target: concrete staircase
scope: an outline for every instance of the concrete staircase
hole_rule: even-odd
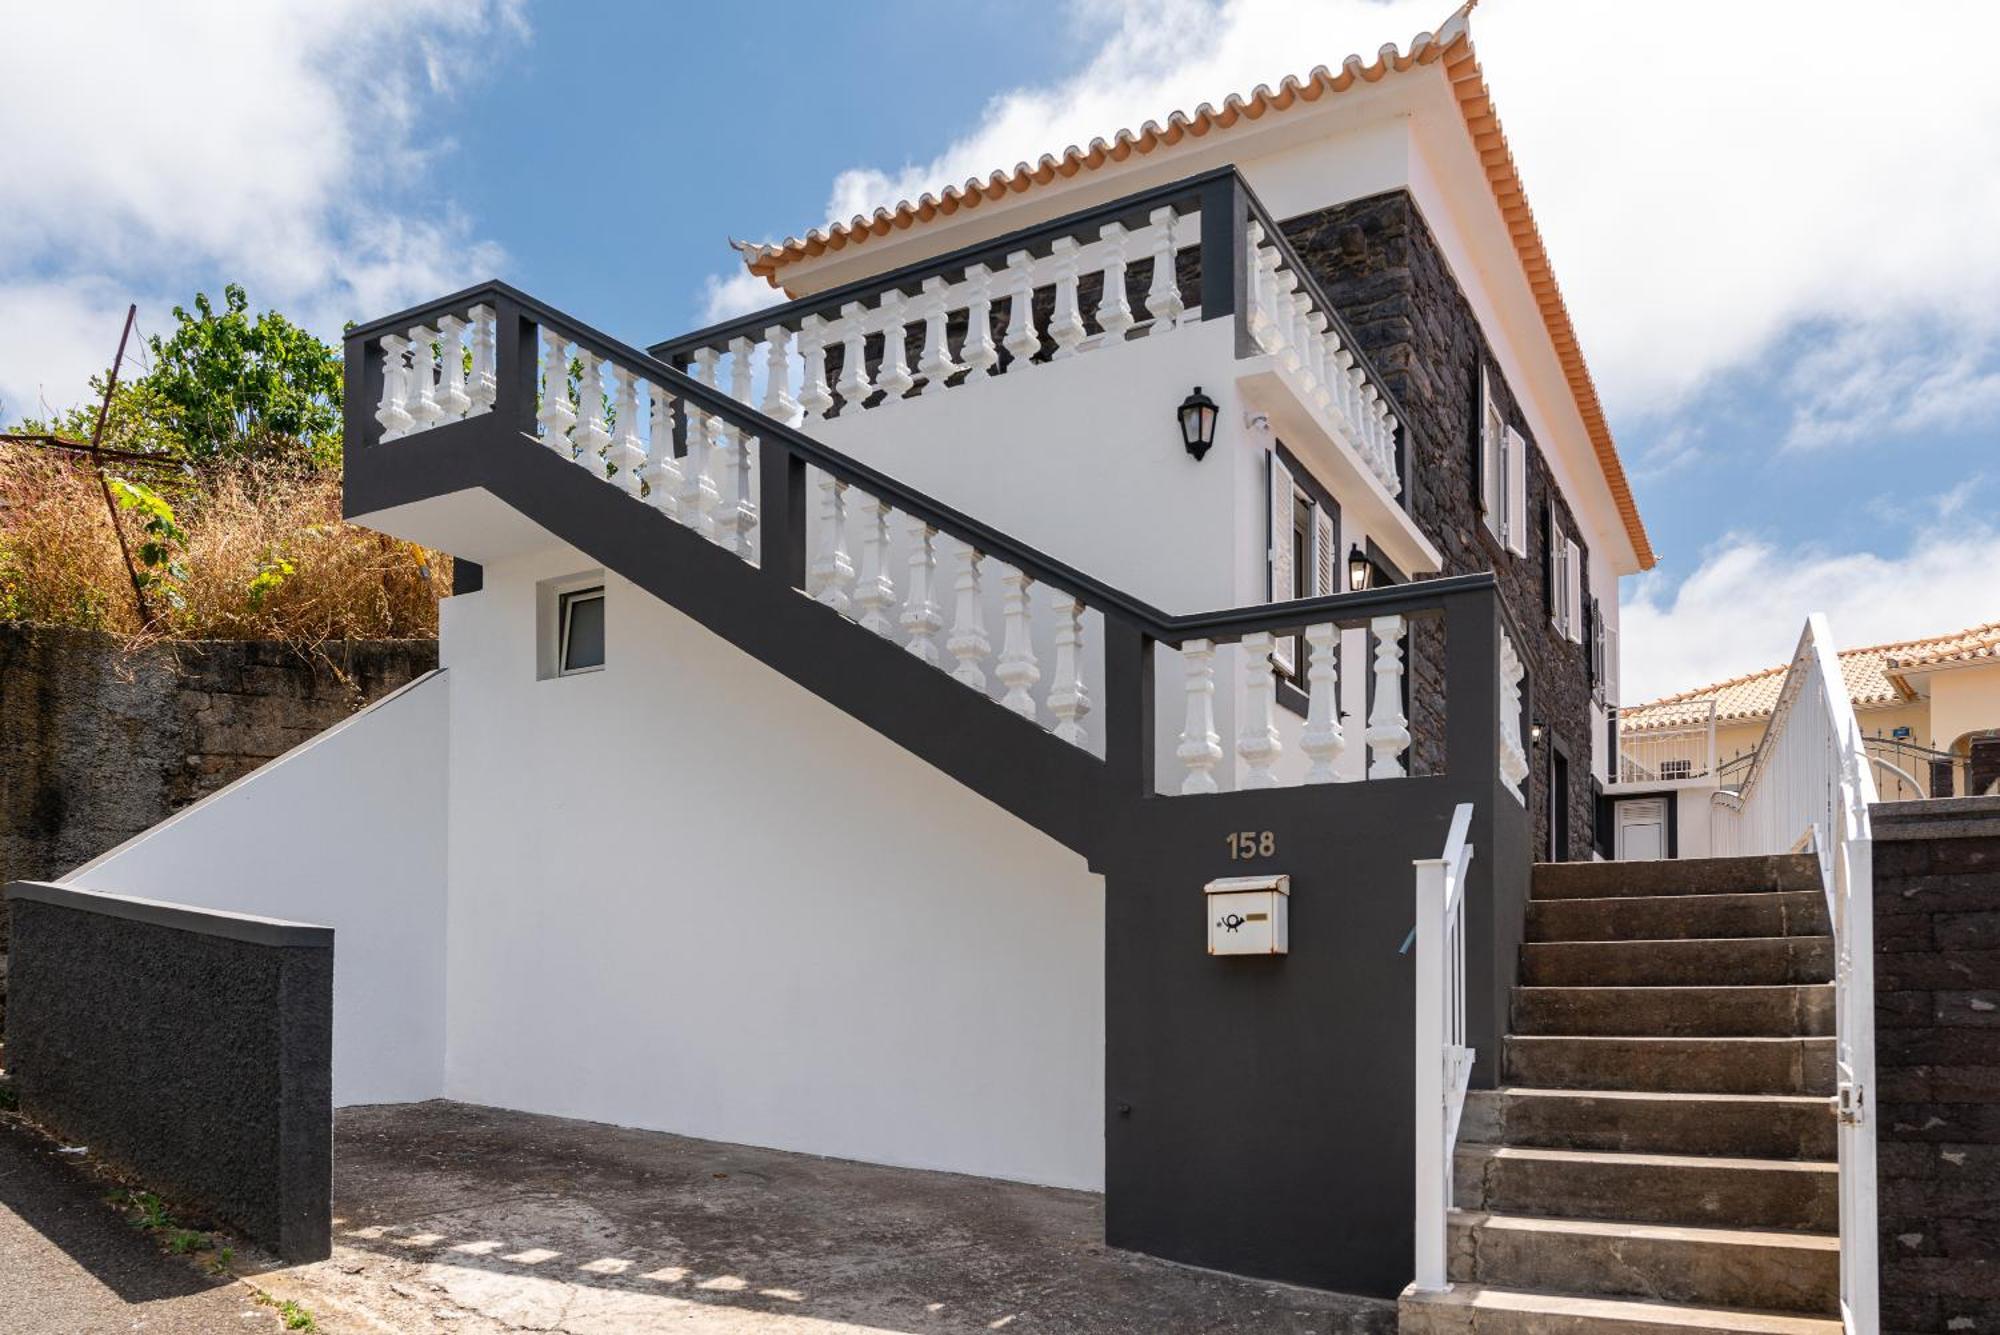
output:
[[[1503,1088],[1470,1094],[1460,1133],[1450,1234],[1450,1292],[1403,1298],[1403,1332],[1613,1332],[1624,1335],[1705,1331],[1838,1335],[1837,1170],[1834,1162],[1832,946],[1816,861],[1808,856],[1549,865],[1535,867],[1520,972],[1502,1064]]]

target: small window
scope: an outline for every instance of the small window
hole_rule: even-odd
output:
[[[1692,777],[1693,762],[1688,758],[1663,760],[1660,766],[1660,779],[1665,780],[1684,780]]]
[[[559,642],[557,659],[559,676],[602,669],[605,662],[606,630],[604,588],[600,586],[562,593],[559,600]]]

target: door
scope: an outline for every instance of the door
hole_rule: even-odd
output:
[[[1617,860],[1657,860],[1665,857],[1665,805],[1663,798],[1617,803],[1617,825],[1615,855]]]

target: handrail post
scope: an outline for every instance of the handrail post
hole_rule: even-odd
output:
[[[1421,1292],[1439,1292],[1447,1288],[1446,1235],[1450,1175],[1445,1120],[1444,1055],[1446,1044],[1444,936],[1448,873],[1447,859],[1415,859],[1416,926],[1414,956],[1415,984],[1414,1108],[1415,1182],[1415,1253],[1414,1288]]]
[[[781,442],[765,435],[759,439],[759,517],[760,569],[764,575],[795,589],[804,588],[806,573],[806,468],[803,460]]]
[[[1238,358],[1249,354],[1250,340],[1246,323],[1248,268],[1247,239],[1248,205],[1240,176],[1231,173],[1204,186],[1200,201],[1201,313],[1203,321],[1233,316],[1237,327]]]
[[[532,437],[537,433],[535,420],[538,368],[536,324],[518,302],[504,295],[497,295],[493,301],[496,320],[496,389],[494,415],[502,425]]]
[[[1153,794],[1155,779],[1155,705],[1153,643],[1145,629],[1121,616],[1103,613],[1104,661],[1105,758],[1112,791],[1121,800]]]

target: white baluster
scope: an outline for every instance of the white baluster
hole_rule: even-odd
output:
[[[602,358],[579,346],[577,356],[580,365],[577,410],[577,424],[572,436],[576,449],[576,461],[601,477],[603,470],[602,451],[611,439],[603,416]]]
[[[480,303],[471,309],[472,324],[471,343],[472,363],[467,388],[471,415],[491,411],[497,399],[496,336],[496,311],[491,307]]]
[[[853,597],[861,626],[886,637],[894,635],[895,625],[885,611],[896,602],[896,587],[888,565],[890,557],[889,519],[891,508],[887,501],[863,494],[859,506],[862,532],[860,579]]]
[[[1374,697],[1365,737],[1373,756],[1368,771],[1369,779],[1402,777],[1405,773],[1402,757],[1411,740],[1402,706],[1402,680],[1404,672],[1401,649],[1406,623],[1400,615],[1372,618],[1370,628],[1377,641],[1374,660]]]
[[[1398,475],[1396,434],[1399,424],[1393,414],[1385,415],[1384,424],[1383,451],[1381,463],[1382,471],[1382,481],[1392,497],[1400,495],[1403,483]]]
[[[827,382],[825,367],[827,325],[825,321],[816,314],[802,318],[798,346],[803,365],[801,385],[798,402],[807,419],[823,417],[832,409],[834,399]]]
[[[1051,360],[1061,360],[1073,355],[1087,335],[1078,304],[1079,261],[1078,244],[1073,237],[1056,239],[1051,246],[1055,280],[1055,298],[1049,333],[1056,346]]]
[[[717,418],[721,428],[719,446],[715,453],[714,471],[720,500],[716,520],[719,542],[747,561],[755,554],[751,534],[756,522],[757,508],[751,475],[752,438],[741,428]],[[748,406],[752,399],[754,374],[752,339],[741,335],[729,342],[731,397]]]
[[[939,652],[934,638],[943,625],[940,609],[932,595],[936,570],[935,540],[938,531],[921,519],[911,518],[910,523],[909,589],[900,620],[901,627],[909,636],[906,649],[924,662],[934,665],[939,663]]]
[[[1083,603],[1067,593],[1055,591],[1049,602],[1055,618],[1055,665],[1046,703],[1058,722],[1053,731],[1057,737],[1079,747],[1087,745],[1087,733],[1080,721],[1090,712],[1092,706],[1081,671],[1082,623]]]
[[[1003,644],[995,675],[1007,688],[1001,704],[1032,721],[1038,712],[1030,689],[1041,679],[1038,661],[1033,649],[1029,611],[1032,578],[1021,570],[1010,567],[1002,574]]]
[[[1125,334],[1135,323],[1126,288],[1126,277],[1128,265],[1128,230],[1119,224],[1111,223],[1100,228],[1100,236],[1106,249],[1102,288],[1096,311],[1096,321],[1104,333],[1106,345],[1122,341]]]
[[[1275,355],[1286,370],[1297,371],[1302,364],[1301,350],[1298,345],[1297,275],[1289,269],[1280,269],[1272,275],[1273,290],[1272,317],[1280,344]]]
[[[642,489],[642,468],[646,460],[639,433],[638,420],[639,416],[635,378],[625,367],[612,364],[614,392],[614,435],[605,459],[616,469],[613,481],[632,496],[638,497]]]
[[[975,264],[965,268],[965,282],[969,304],[966,333],[962,342],[961,355],[970,381],[995,374],[999,355],[992,338],[991,319],[990,271],[986,266]]]
[[[463,417],[471,407],[471,401],[466,391],[463,337],[468,321],[454,315],[440,317],[438,325],[441,348],[441,375],[436,397],[443,420],[456,420]]]
[[[707,538],[715,537],[715,512],[720,499],[712,471],[712,458],[718,434],[710,414],[701,410],[693,400],[684,400],[686,454],[681,458],[682,481],[679,497],[679,516],[682,523]],[[718,386],[719,352],[710,346],[693,353],[694,379],[711,388]]]
[[[945,647],[959,662],[950,675],[970,687],[984,691],[987,679],[979,663],[992,651],[985,625],[980,571],[985,555],[969,544],[960,542],[954,554],[956,564],[954,621]]]
[[[820,552],[812,567],[811,576],[816,600],[846,615],[851,606],[850,590],[855,574],[847,543],[847,484],[823,472],[820,479],[821,501],[821,535]]]
[[[784,325],[774,325],[764,330],[766,377],[765,391],[760,408],[765,415],[788,425],[798,425],[802,405],[792,397],[790,390],[791,377],[789,351],[790,332]]]
[[[1153,322],[1148,334],[1163,333],[1177,324],[1186,307],[1180,293],[1176,264],[1178,215],[1170,206],[1153,210],[1149,217],[1154,231],[1153,268],[1145,307]]]
[[[1326,315],[1315,308],[1309,312],[1306,320],[1307,348],[1303,358],[1302,376],[1314,404],[1323,412],[1328,411],[1332,404],[1332,390],[1324,375],[1326,332],[1329,326]]]
[[[1522,689],[1525,667],[1509,636],[1502,630],[1500,640],[1500,722],[1501,744],[1499,763],[1500,778],[1510,793],[1525,804],[1522,782],[1528,775],[1530,767],[1521,733]]]
[[[865,357],[865,310],[859,302],[849,302],[842,307],[839,328],[843,349],[843,362],[839,379],[835,387],[842,399],[842,411],[859,411],[874,389],[867,372]]]
[[[1246,790],[1277,787],[1275,765],[1283,750],[1275,719],[1275,680],[1272,659],[1273,635],[1265,631],[1243,637],[1241,648],[1244,655],[1244,715],[1237,742],[1237,754],[1248,766],[1241,785]]]
[[[410,375],[405,406],[414,424],[413,430],[422,431],[443,421],[443,413],[436,401],[434,393],[436,370],[436,331],[427,326],[420,325],[410,330]]]
[[[948,336],[947,286],[943,277],[931,277],[924,281],[919,304],[925,335],[918,369],[924,377],[922,393],[927,394],[944,388],[949,377],[965,369],[951,357]]]
[[[1293,313],[1291,332],[1297,363],[1296,370],[1302,377],[1311,374],[1311,319],[1315,311],[1311,295],[1298,275],[1294,274],[1294,279],[1300,283],[1292,295]]]
[[[566,340],[545,324],[540,332],[544,348],[542,401],[536,416],[544,428],[544,443],[564,458],[573,457],[568,432],[577,420],[569,399],[568,378],[569,359]]]
[[[1262,224],[1253,220],[1246,225],[1246,269],[1249,308],[1245,325],[1253,339],[1265,353],[1274,352],[1279,342],[1272,317],[1274,288],[1271,280],[1277,261],[1276,251],[1264,245],[1265,233]]]
[[[1041,349],[1041,339],[1034,326],[1033,307],[1033,260],[1027,251],[1016,251],[1007,256],[1010,303],[1009,322],[1003,345],[1016,361],[1025,362],[1035,357]]]
[[[382,391],[375,417],[383,429],[381,440],[391,440],[408,433],[415,426],[404,405],[408,372],[405,361],[409,345],[406,339],[398,335],[384,335],[379,339],[382,361]]]
[[[1214,645],[1208,639],[1191,640],[1181,646],[1186,697],[1184,726],[1176,754],[1186,769],[1180,791],[1184,794],[1215,793],[1219,788],[1213,772],[1223,755],[1214,719]]]
[[[1342,415],[1350,440],[1357,449],[1361,447],[1362,439],[1358,397],[1356,390],[1358,371],[1352,350],[1343,345],[1336,349],[1332,358],[1337,379],[1336,392]]]
[[[1338,713],[1337,669],[1338,631],[1330,622],[1308,626],[1305,636],[1310,664],[1307,672],[1309,704],[1306,724],[1300,736],[1300,747],[1310,760],[1305,782],[1322,783],[1336,781],[1336,764],[1346,744]]]
[[[900,292],[892,291],[883,295],[880,304],[884,319],[883,334],[883,351],[876,385],[885,393],[878,406],[884,406],[900,400],[916,383],[907,365],[907,319],[906,300]]]
[[[674,398],[662,388],[648,384],[646,394],[649,405],[650,445],[645,474],[647,502],[671,519],[680,520],[679,497],[685,479],[675,452],[674,429]]]

